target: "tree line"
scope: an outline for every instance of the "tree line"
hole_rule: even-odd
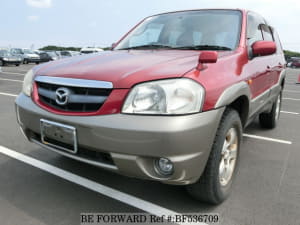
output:
[[[288,60],[292,57],[300,57],[300,53],[298,52],[291,51],[287,50],[284,50],[284,54],[287,61]]]

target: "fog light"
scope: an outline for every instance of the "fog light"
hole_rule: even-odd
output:
[[[164,158],[160,158],[156,160],[155,161],[155,166],[158,173],[162,175],[167,176],[171,175],[173,172],[174,167],[172,162],[168,159]]]

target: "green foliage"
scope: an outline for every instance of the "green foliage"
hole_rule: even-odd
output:
[[[300,53],[298,52],[291,51],[287,50],[284,50],[284,54],[286,59],[290,59],[292,57],[300,57]]]

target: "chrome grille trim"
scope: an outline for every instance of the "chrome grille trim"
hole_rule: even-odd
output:
[[[111,89],[113,88],[113,84],[110,82],[104,81],[88,80],[84,79],[68,78],[59,77],[41,76],[36,76],[35,79],[35,81],[42,83],[52,84],[57,85],[74,87],[89,88],[96,88],[107,89]]]
[[[102,103],[100,104],[104,103],[107,98],[107,96],[97,96],[79,95],[73,94],[69,96],[68,103]],[[46,89],[40,88],[38,88],[38,94],[53,100],[55,101],[56,99],[56,94],[54,91],[50,91]]]
[[[108,82],[90,80],[67,78],[56,77],[42,76],[38,76],[34,79],[37,86],[37,92],[39,96],[39,101],[44,104],[56,109],[68,112],[86,113],[97,112],[102,106],[108,98],[113,89],[107,87],[112,87],[112,83]],[[64,91],[64,99],[63,103],[60,102],[62,97],[59,91],[57,90]]]

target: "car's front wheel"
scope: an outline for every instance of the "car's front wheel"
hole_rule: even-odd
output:
[[[205,170],[199,180],[195,183],[187,186],[187,189],[190,194],[197,199],[212,204],[219,204],[227,198],[230,192],[237,165],[240,146],[242,139],[242,124],[239,115],[235,109],[228,108],[224,113],[218,129],[215,138],[212,148]]]

